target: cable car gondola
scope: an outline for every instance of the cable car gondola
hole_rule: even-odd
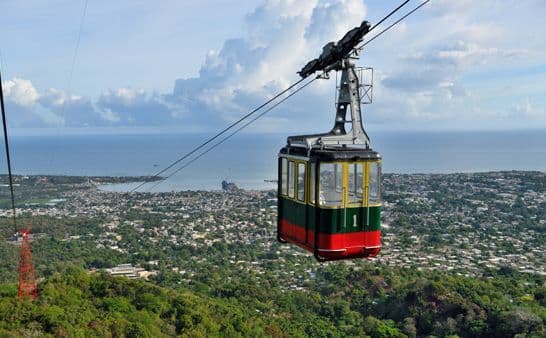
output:
[[[320,57],[308,63],[299,73],[303,77],[320,70],[325,74],[332,70],[342,71],[338,91],[337,110],[333,129],[328,133],[287,137],[287,145],[279,151],[278,166],[278,228],[277,237],[280,242],[291,242],[311,252],[320,261],[352,258],[373,257],[379,253],[381,247],[380,234],[381,212],[381,157],[379,153],[371,149],[369,138],[363,127],[361,117],[362,97],[369,97],[371,103],[371,84],[365,85],[361,84],[362,72],[371,68],[356,68],[351,60],[357,58],[354,48],[369,30],[369,25],[365,20],[361,26],[350,31],[338,43],[330,43],[325,46]],[[351,119],[347,120],[349,110]]]

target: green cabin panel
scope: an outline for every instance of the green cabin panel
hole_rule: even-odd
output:
[[[318,208],[318,214],[320,221],[320,229],[322,233],[330,234],[380,230],[381,216],[381,206],[373,206],[371,207],[330,208]],[[307,223],[310,230],[314,231],[317,214],[317,210],[316,206],[296,202],[292,200],[280,197],[279,202],[281,218],[304,229]]]

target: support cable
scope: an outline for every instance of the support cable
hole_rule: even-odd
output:
[[[75,48],[69,73],[68,84],[68,90],[67,95],[70,95],[74,71],[79,50],[85,20],[88,6],[88,0],[85,0],[83,11],[81,16],[79,29],[76,42]],[[64,118],[65,107],[67,99],[66,98],[63,102],[62,110],[62,114]]]
[[[370,39],[354,49],[358,51],[359,51],[363,49],[363,47],[370,43],[377,38],[389,30],[396,25],[415,12],[428,3],[431,0],[426,0],[409,12],[377,34]],[[377,25],[373,26],[376,27]]]
[[[11,203],[13,215],[13,226],[16,234],[17,233],[16,214],[15,202],[13,186],[13,179],[12,174],[11,161],[9,149],[9,145],[7,129],[7,123],[5,109],[3,90],[2,82],[1,69],[0,70],[0,105],[2,117],[2,121],[3,127],[5,148],[7,164],[8,171],[9,183],[11,198]]]
[[[86,15],[87,15],[88,3],[89,0],[84,0],[83,9],[81,14],[79,27],[73,54],[69,71],[67,85],[65,89],[66,91],[65,93],[66,97],[62,97],[62,92],[61,94],[62,104],[60,114],[62,121],[57,127],[57,137],[60,137],[61,133],[61,128],[62,126],[66,127],[66,109],[67,101],[71,100],[72,85],[74,74],[75,69],[80,47]],[[56,149],[52,149],[51,155],[48,167],[52,166],[55,159]],[[58,148],[57,144],[54,144],[52,148]]]
[[[374,29],[381,24],[390,17],[407,4],[410,0],[406,0],[382,19],[371,27],[368,31],[368,33],[372,31]]]
[[[244,116],[201,144],[175,161],[165,168],[150,177],[151,178],[143,182],[131,190],[129,192],[134,192],[154,179],[160,177],[160,175],[164,173],[209,144],[213,141],[233,128],[269,104],[305,80],[309,76],[304,77],[270,99]],[[379,33],[370,40],[358,47],[357,50],[361,49],[366,45],[410,15],[430,1],[431,0],[427,0],[416,8],[408,13],[384,30]],[[406,0],[382,19],[367,32],[371,31],[390,17],[407,4],[411,0]],[[318,77],[311,81],[311,82],[317,79]],[[279,102],[284,102],[284,99]],[[276,107],[278,103],[273,106]],[[253,119],[249,124],[253,122]],[[231,137],[231,134],[227,138]],[[223,139],[220,143],[224,141]],[[287,97],[290,97],[292,94]]]
[[[178,159],[165,168],[155,174],[150,178],[153,179],[160,177],[160,175],[164,173],[192,155],[231,129],[269,104],[305,80],[305,78],[302,78],[285,89],[258,107],[254,109],[247,114],[231,124],[227,127],[212,137],[208,139],[195,148]],[[146,184],[150,182],[149,180],[143,182],[129,192],[134,192]]]
[[[291,97],[308,86],[313,82],[320,78],[320,75],[319,75],[306,83],[264,111],[234,131],[199,154],[190,160],[182,166],[171,173],[162,180],[151,186],[148,190],[149,191],[162,183],[190,165],[206,154],[214,149],[229,139],[254,122],[259,119],[278,106],[283,103]]]

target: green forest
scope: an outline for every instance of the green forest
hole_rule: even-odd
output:
[[[62,337],[146,337],[177,336],[206,337],[220,336],[231,337],[249,336],[294,337],[310,336],[315,337],[418,337],[544,337],[546,333],[543,322],[546,318],[546,289],[543,278],[520,274],[508,269],[499,272],[498,276],[475,279],[434,272],[421,273],[409,270],[377,268],[370,264],[358,269],[336,265],[325,266],[317,277],[315,285],[310,290],[281,291],[277,288],[257,287],[250,275],[235,284],[225,280],[195,282],[191,288],[166,288],[142,281],[111,277],[103,272],[93,273],[71,266],[39,283],[40,297],[37,301],[18,301],[16,284],[1,284],[0,289],[0,337],[39,336]],[[165,276],[160,276],[156,282],[160,283]]]
[[[190,192],[147,194],[114,194],[93,189],[82,179],[63,179],[43,189],[32,176],[18,190],[29,199],[17,221],[33,230],[32,251],[40,296],[35,302],[17,300],[17,268],[21,247],[15,239],[12,219],[0,216],[0,337],[392,337],[546,337],[546,276],[544,272],[544,203],[542,199],[546,178],[542,173],[506,172],[468,175],[384,175],[385,207],[382,251],[378,258],[319,263],[309,254],[291,245],[280,245],[275,238],[276,216],[274,191]],[[157,273],[146,281],[112,277],[104,270],[123,263]],[[33,190],[46,191],[45,195],[33,194]],[[49,201],[42,205],[35,198]],[[51,205],[51,199],[63,199]]]

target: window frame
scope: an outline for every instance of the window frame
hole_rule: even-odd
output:
[[[302,158],[286,156],[281,156],[282,161],[280,165],[281,171],[281,194],[282,198],[288,199],[298,203],[307,204],[309,197],[308,186],[309,188],[309,165],[310,161]],[[283,186],[282,175],[283,165],[286,161],[286,185]],[[303,171],[303,180],[300,185],[299,178],[299,173]],[[301,192],[303,192],[303,199],[301,199]]]
[[[288,159],[285,157],[281,157],[281,163],[280,165],[281,169],[280,192],[281,196],[288,196]]]
[[[295,195],[297,182],[296,175],[296,162],[293,160],[289,160],[288,163],[288,178],[287,187],[288,185],[287,192],[288,192],[287,196],[292,199],[295,199]]]
[[[381,188],[381,184],[382,164],[380,160],[378,161],[371,161],[367,162],[366,187],[366,205],[364,205],[368,207],[375,206],[382,206]],[[377,189],[377,196],[375,200],[370,202],[371,175],[372,173],[371,168],[373,164],[377,164],[376,171],[376,175],[377,175],[375,184]]]
[[[315,205],[316,189],[316,176],[317,162],[308,162],[309,164],[308,177],[308,195],[307,200],[310,205]]]
[[[365,189],[366,161],[355,161],[353,162],[346,162],[346,171],[347,181],[346,196],[345,207],[360,207],[364,205]],[[360,174],[362,175],[360,185],[360,191],[361,195],[358,196],[356,188],[358,181],[356,178],[358,177],[358,170],[354,170],[359,167],[361,170]],[[359,198],[355,201],[351,201],[351,192],[355,193],[354,198]],[[351,175],[355,175],[353,181],[351,181]]]
[[[344,169],[346,162],[338,161],[331,162],[320,162],[318,166],[319,184],[315,189],[318,189],[319,195],[319,201],[315,204],[319,207],[325,209],[339,209],[345,207],[345,197],[346,191],[345,187],[346,177]],[[320,199],[321,190],[323,185],[322,178],[322,167],[325,165],[330,165],[339,166],[341,170],[336,170],[336,166],[332,172],[334,174],[333,181],[333,191],[340,195],[340,202],[333,205],[325,204]],[[338,177],[337,176],[338,173],[341,173],[341,180],[340,191],[337,190]]]
[[[307,167],[306,162],[300,161],[296,161],[296,176],[295,174],[296,182],[296,187],[295,198],[297,201],[305,203],[306,201],[306,195]],[[302,180],[303,186],[301,190],[300,186],[300,168],[302,168],[303,166],[303,178]],[[301,199],[300,198],[300,193],[301,191],[303,195]]]
[[[301,203],[312,205],[317,207],[335,209],[339,208],[381,206],[382,204],[382,189],[381,184],[382,168],[382,164],[381,160],[359,160],[350,162],[346,161],[315,161],[286,157],[281,157],[281,180],[280,184],[281,190],[281,196],[295,201]],[[340,201],[329,204],[323,204],[320,198],[323,183],[321,173],[325,165],[332,165],[332,181],[335,197],[340,197]],[[377,182],[377,200],[370,201],[371,176],[374,164],[376,164]],[[351,196],[356,199],[358,196],[356,188],[358,183],[357,178],[361,169],[362,179],[361,185],[362,191],[362,195],[360,199],[356,201],[351,201]],[[300,174],[303,169],[303,179],[300,183]],[[320,200],[315,200],[318,194]],[[356,195],[351,195],[352,191]],[[354,177],[351,182],[352,174]]]

